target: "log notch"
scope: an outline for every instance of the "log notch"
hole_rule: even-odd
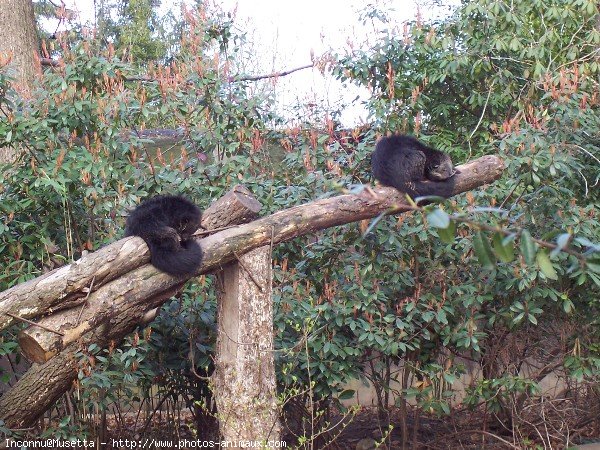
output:
[[[118,241],[89,254],[70,264],[59,268],[0,293],[0,330],[12,325],[17,320],[5,314],[7,313],[23,318],[34,318],[59,310],[72,308],[83,303],[92,290],[96,290],[103,285],[149,262],[150,253],[144,241],[137,237],[130,237]],[[216,201],[203,212],[201,227],[210,230],[246,222],[256,217],[261,205],[244,186],[237,185],[225,195]]]
[[[276,380],[273,350],[272,254],[270,246],[264,246],[251,251],[240,257],[239,261],[227,265],[219,275],[219,299],[216,353],[213,379],[220,433],[225,441],[234,442],[243,440],[252,441],[280,441],[279,410],[276,397]]]
[[[182,287],[185,281],[158,271],[152,266],[147,264],[134,271],[139,278],[133,279],[126,277],[118,278],[102,285],[87,298],[85,307],[60,312],[41,320],[46,322],[51,329],[65,329],[60,322],[76,324],[76,328],[65,330],[64,336],[31,326],[24,336],[28,350],[33,353],[33,360],[45,361],[51,356],[57,356],[41,364],[34,364],[20,380],[0,398],[0,416],[8,428],[18,428],[26,424],[30,425],[65,392],[70,388],[78,373],[78,362],[74,355],[82,347],[94,342],[104,348],[112,341],[118,342],[138,326],[146,323],[155,316],[159,307]],[[202,224],[208,228],[220,228],[242,220],[250,220],[258,215],[261,205],[244,186],[236,186],[224,196],[215,202],[204,212]],[[141,241],[135,244],[139,251],[146,254],[144,259],[149,260],[147,246],[141,238],[133,237],[118,241]],[[54,287],[65,284],[55,282]]]
[[[404,195],[391,188],[376,188],[374,196],[365,191],[358,195],[349,194],[316,201],[284,210],[254,222],[225,230],[199,240],[204,256],[203,262],[198,270],[198,274],[220,269],[223,264],[235,260],[235,254],[240,255],[259,247],[284,241],[325,228],[375,217],[383,213],[393,211],[397,213],[409,208]],[[63,366],[68,360],[64,354],[75,351],[76,347],[74,342],[56,357],[30,371],[8,392],[0,400],[0,417],[5,419],[7,427],[14,428],[29,425],[67,389],[76,375],[76,365],[70,365],[71,370],[65,370]],[[177,286],[181,280],[159,272],[149,264],[131,272],[121,278],[101,287],[88,298],[89,304],[98,301],[103,304],[101,312],[111,309],[113,317],[128,318],[128,309],[145,302],[146,309],[158,306],[149,305],[147,300]],[[461,171],[454,178],[454,195],[464,192],[494,181],[500,177],[504,168],[502,160],[495,156],[485,156],[456,168]],[[116,333],[117,327],[99,327],[82,335],[83,344],[95,342],[100,338],[104,341],[118,340],[122,337]],[[47,380],[55,380],[55,372],[71,375],[65,384],[61,379],[62,392]],[[31,387],[40,376],[46,376],[46,381],[32,392]],[[98,334],[98,328],[103,328],[106,335]]]

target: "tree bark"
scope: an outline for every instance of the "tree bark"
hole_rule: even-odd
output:
[[[9,74],[13,75],[15,82],[15,87],[25,95],[29,95],[34,81],[41,71],[37,49],[37,38],[35,18],[32,0],[0,0],[0,60],[11,59]],[[14,149],[9,147],[0,147],[0,162],[10,162],[14,157]]]
[[[0,293],[0,330],[13,324],[16,320],[5,313],[26,319],[37,317],[53,312],[74,307],[83,303],[89,294],[112,280],[149,262],[150,253],[144,241],[139,238],[125,238],[91,253],[68,265],[59,268]],[[260,204],[244,186],[237,185],[225,195],[213,203],[203,212],[201,227],[209,230],[248,221],[257,217],[260,210]]]
[[[39,56],[37,50],[38,42],[33,4],[31,0],[0,0],[0,56],[11,58],[10,68],[15,78],[16,85],[26,91],[30,91],[36,78],[40,72]]]
[[[265,246],[251,251],[240,257],[239,261],[227,265],[219,276],[220,281],[215,370],[213,377],[215,397],[217,407],[220,433],[225,441],[234,442],[242,440],[253,441],[280,441],[279,411],[276,396],[276,380],[273,353],[273,319],[271,246]]]

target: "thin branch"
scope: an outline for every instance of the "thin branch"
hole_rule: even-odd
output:
[[[91,281],[90,285],[88,289],[88,292],[83,303],[82,303],[77,320],[76,319],[76,324],[79,324],[85,307],[88,306],[88,300],[91,293],[92,292],[95,280],[95,276],[94,276]]]
[[[213,234],[217,232],[232,228],[233,228],[238,225],[228,225],[230,226],[221,227],[208,230],[197,231],[193,233],[193,236],[201,236]]]
[[[7,312],[5,314],[10,317],[16,320],[21,321],[33,326],[36,326],[45,330],[49,332],[54,333],[61,336],[64,336],[64,333],[61,332],[50,328],[45,326],[29,320]]]
[[[314,63],[310,63],[302,66],[287,70],[278,72],[274,72],[269,74],[258,75],[252,76],[243,76],[239,75],[231,76],[227,78],[227,82],[230,83],[245,81],[257,81],[262,79],[273,78],[277,78],[282,76],[286,76],[301,70],[314,67]],[[126,76],[128,77],[123,77],[125,81],[155,82],[158,82],[159,80],[155,78],[146,77],[142,76]],[[189,81],[186,83],[190,84],[193,83]]]
[[[488,90],[488,94],[482,111],[480,116],[478,122],[470,135],[468,139],[469,145],[470,150],[471,150],[470,142],[475,133],[479,127],[484,117],[494,85],[496,80],[494,79],[491,84]],[[471,151],[470,151],[469,155],[469,159],[471,156]]]
[[[269,74],[253,76],[237,76],[229,77],[228,80],[229,82],[250,81],[255,81],[268,78],[276,78],[288,75],[301,70],[314,67],[313,63],[309,64],[285,71],[280,72],[276,72]]]

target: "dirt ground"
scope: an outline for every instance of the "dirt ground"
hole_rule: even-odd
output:
[[[549,443],[534,432],[523,429],[519,436],[514,436],[500,424],[483,429],[483,414],[479,411],[466,411],[441,418],[422,414],[416,418],[414,411],[408,411],[406,448],[412,450],[475,450],[522,449],[526,450],[551,449],[565,449],[565,445],[557,441]],[[363,408],[354,415],[333,414],[325,421],[328,425],[319,427],[321,433],[303,446],[298,446],[298,436],[309,436],[308,432],[296,430],[296,438],[285,424],[284,438],[288,448],[297,448],[317,450],[368,450],[381,449],[396,450],[402,449],[402,436],[401,415],[399,409],[389,409],[389,419],[380,419],[375,408]],[[215,425],[206,424],[200,427],[193,423],[193,418],[189,412],[182,412],[176,420],[180,426],[174,427],[173,416],[168,420],[169,424],[164,423],[164,417],[155,417],[147,433],[143,433],[143,437],[152,437],[158,439],[205,439],[216,439],[217,430]],[[581,430],[574,442],[580,444],[600,441],[600,416],[597,421],[590,422],[585,430]],[[132,437],[137,438],[139,434],[133,429],[128,431],[113,425],[109,427],[109,435],[115,438]],[[201,434],[193,430],[202,428]],[[189,447],[180,447],[181,450]]]

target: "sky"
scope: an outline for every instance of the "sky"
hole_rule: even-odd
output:
[[[234,13],[237,29],[247,31],[253,67],[248,67],[248,72],[253,75],[283,71],[311,63],[311,53],[318,56],[332,49],[342,52],[351,44],[357,47],[366,42],[375,42],[378,32],[370,21],[362,26],[357,13],[369,3],[376,3],[384,7],[392,8],[391,16],[393,25],[400,26],[404,21],[414,19],[419,9],[417,3],[423,5],[425,1],[411,0],[312,0],[293,1],[271,0],[212,0],[226,11]],[[341,117],[342,123],[348,127],[367,122],[367,112],[360,103],[369,96],[366,90],[344,85],[328,76],[324,77],[317,69],[306,69],[278,79],[275,92],[279,111],[284,112],[297,103],[322,105],[326,108],[349,103],[358,96],[361,100],[345,110]],[[93,0],[64,0],[67,7],[79,12],[79,21],[83,23],[93,23]],[[176,11],[180,10],[179,3],[162,0],[162,10],[172,8]],[[431,17],[433,13],[446,14],[443,10],[436,11],[430,7],[425,7],[419,12],[426,17]]]

